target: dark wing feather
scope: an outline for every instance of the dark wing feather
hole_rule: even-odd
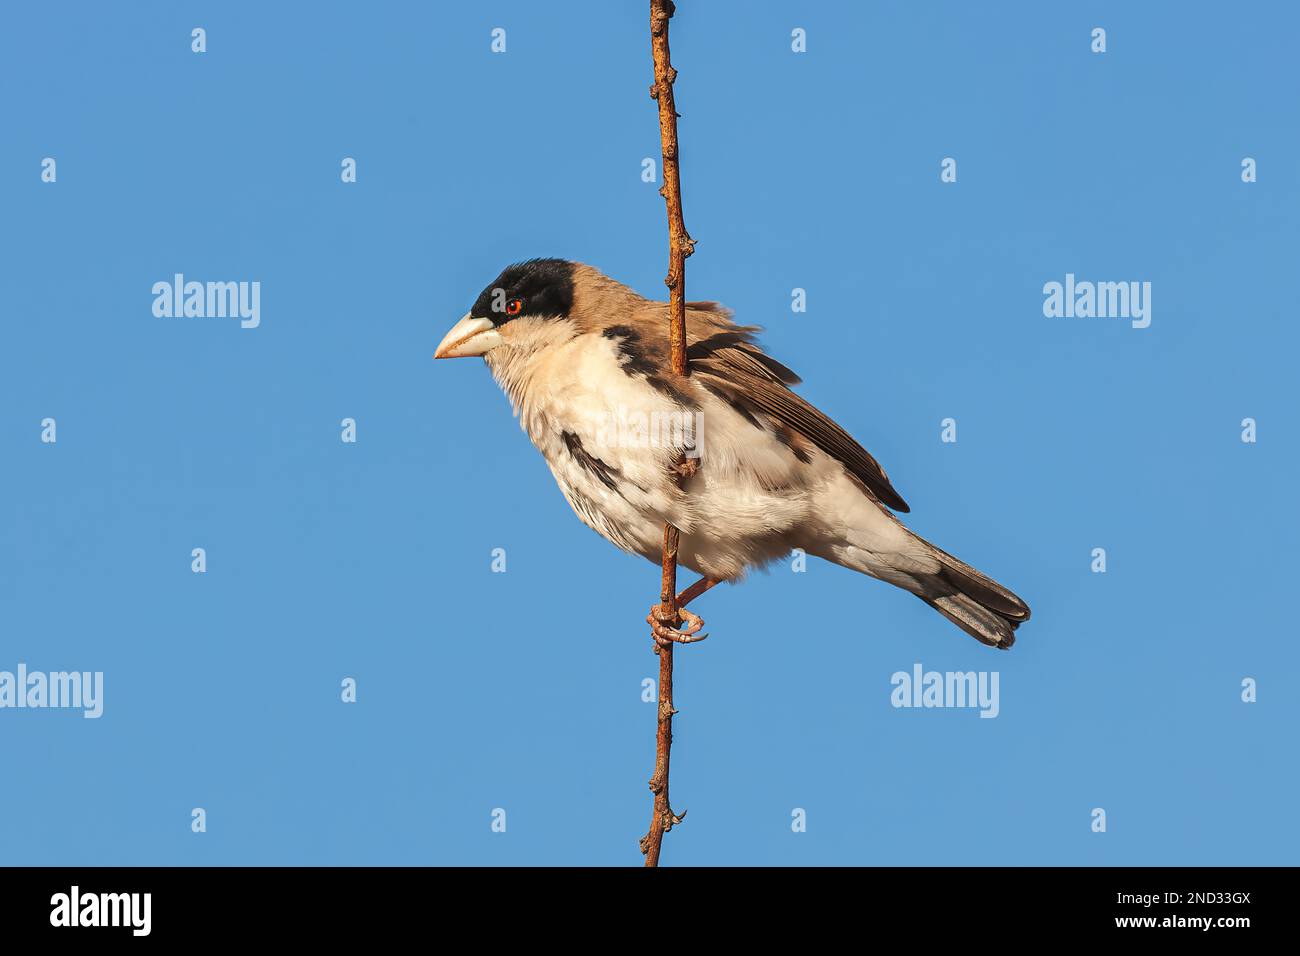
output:
[[[840,426],[789,388],[800,381],[793,372],[761,351],[752,341],[754,327],[734,326],[692,343],[688,348],[692,376],[699,376],[702,384],[729,402],[749,418],[760,412],[773,421],[795,431],[841,463],[882,503],[899,512],[909,512],[910,508],[892,485],[881,465]]]

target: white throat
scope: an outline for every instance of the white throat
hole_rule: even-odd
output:
[[[543,412],[547,396],[535,383],[556,362],[563,362],[561,346],[577,336],[577,328],[567,319],[550,318],[544,319],[525,318],[509,323],[504,342],[486,353],[484,358],[494,377],[508,397],[516,413],[526,428],[528,415]]]

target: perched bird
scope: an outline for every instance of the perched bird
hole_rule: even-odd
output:
[[[910,591],[985,645],[1007,649],[1031,610],[1016,594],[908,530],[891,511],[910,511],[877,461],[837,424],[790,389],[801,380],[756,344],[757,327],[734,324],[729,310],[714,302],[687,302],[686,325],[689,378],[674,375],[670,366],[669,304],[647,299],[590,266],[558,259],[536,259],[510,266],[483,290],[468,313],[450,329],[436,350],[435,359],[482,355],[573,509],[584,522],[619,548],[660,563],[664,522],[680,529],[679,562],[703,576],[685,598],[787,555],[796,548]],[[662,620],[655,633],[682,635]]]

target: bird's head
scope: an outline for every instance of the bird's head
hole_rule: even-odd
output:
[[[473,306],[447,333],[437,348],[434,357],[438,359],[486,355],[491,350],[537,333],[543,324],[568,319],[574,300],[575,263],[559,259],[533,259],[507,268],[481,292]]]

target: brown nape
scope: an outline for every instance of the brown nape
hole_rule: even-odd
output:
[[[639,348],[646,359],[660,369],[669,369],[668,303],[646,299],[627,286],[612,279],[591,266],[577,264],[572,273],[574,300],[569,316],[581,333],[592,332],[604,333],[614,327],[632,328],[637,334]],[[689,302],[687,306],[687,335],[688,345],[721,333],[751,339],[758,327],[738,327],[731,319],[731,312],[714,302]]]

